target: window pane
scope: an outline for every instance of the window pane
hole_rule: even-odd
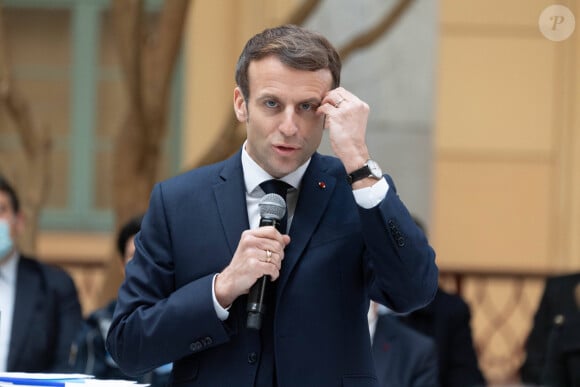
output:
[[[112,205],[113,169],[112,171],[113,150],[116,133],[121,130],[126,117],[128,106],[128,97],[119,63],[119,58],[113,16],[110,10],[103,10],[100,14],[100,37],[98,57],[99,75],[97,89],[97,104],[95,118],[96,139],[98,143],[96,155],[94,181],[95,203],[96,209],[110,209]],[[169,137],[177,135],[175,130],[167,130],[163,143],[158,171],[158,179],[163,179],[175,173],[172,161]],[[159,16],[159,11],[150,11],[146,13],[144,33],[148,37],[158,28]],[[171,106],[167,103],[167,126],[171,120]],[[129,152],[134,144],[125,144]]]
[[[15,1],[6,2],[3,9],[8,52],[15,84],[19,93],[29,106],[33,121],[47,127],[52,135],[52,152],[50,156],[49,190],[41,221],[42,228],[82,230],[110,229],[112,220],[113,154],[114,140],[126,117],[128,102],[120,69],[115,31],[107,1],[91,2],[84,0],[69,0],[49,8],[35,7],[29,2],[25,6]],[[14,184],[26,187],[25,157],[17,129],[5,110],[0,110],[0,169],[19,180]],[[178,157],[171,153],[178,148],[176,139],[179,135],[179,111],[170,104],[180,104],[180,90],[176,89],[170,92],[172,100],[167,107],[167,124],[170,128],[163,139],[158,174],[160,180],[176,173]],[[144,34],[150,36],[158,27],[160,1],[148,2]],[[180,82],[174,82],[173,87],[181,88]]]

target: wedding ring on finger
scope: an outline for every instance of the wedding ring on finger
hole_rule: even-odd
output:
[[[272,256],[272,252],[270,250],[266,250],[266,258],[267,256],[266,262],[269,263],[271,262]]]

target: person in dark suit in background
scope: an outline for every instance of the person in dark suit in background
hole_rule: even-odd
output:
[[[137,240],[135,256],[127,265],[107,343],[112,358],[129,374],[143,373],[167,362],[173,362],[173,384],[181,386],[377,386],[368,331],[367,315],[370,297],[396,311],[409,312],[430,302],[436,291],[438,274],[434,252],[398,196],[393,182],[370,157],[365,138],[369,106],[340,85],[340,56],[326,38],[299,26],[287,25],[265,30],[249,39],[238,60],[233,101],[235,115],[246,126],[247,140],[236,154],[224,161],[190,171],[155,185]],[[265,195],[276,190],[279,196],[287,199],[288,227],[260,226],[259,204]],[[262,327],[248,325],[248,291],[263,276],[270,276]],[[326,129],[336,157],[316,153]]]
[[[75,285],[71,277],[62,269],[40,262],[33,258],[22,255],[18,252],[15,242],[17,237],[24,227],[24,221],[17,195],[14,189],[4,177],[0,176],[0,371],[19,372],[67,372],[69,349],[82,321],[82,312]]]
[[[471,327],[471,312],[469,306],[461,296],[446,292],[439,287],[434,299],[429,305],[404,316],[399,316],[400,320],[410,327],[426,335],[435,339],[438,356],[440,385],[444,387],[460,387],[483,386],[487,384],[479,367],[478,358],[474,346]],[[418,217],[414,216],[415,223],[426,233],[425,225]]]
[[[105,343],[107,333],[110,326],[117,301],[113,299],[109,304],[91,313],[84,322],[71,348],[70,365],[72,371],[91,375],[99,379],[132,379],[122,372],[106,350]],[[138,215],[129,219],[121,228],[117,236],[116,245],[119,256],[120,269],[124,276],[125,266],[133,257],[135,249],[134,242],[135,235],[140,231],[143,215]],[[138,382],[148,384],[152,387],[164,387],[169,385],[169,377],[171,369],[171,363],[138,377]]]
[[[549,277],[546,281],[545,287],[535,314],[532,327],[525,343],[525,359],[520,369],[521,380],[527,384],[553,386],[580,386],[580,273],[574,273]]]
[[[549,337],[544,370],[542,377],[543,382],[542,385],[549,387],[580,387],[580,313],[576,312],[567,316],[567,318],[557,319],[555,326]]]
[[[439,387],[437,353],[434,339],[420,333],[402,323],[392,312],[372,301],[369,310],[369,326],[372,342],[373,357],[380,387],[398,386],[407,387]]]
[[[437,349],[439,366],[439,380],[441,386],[452,387],[484,386],[486,382],[480,369],[476,352],[473,343],[470,320],[471,320],[471,313],[468,305],[460,296],[446,292],[439,288],[434,299],[428,306],[413,312],[408,315],[398,317],[408,326],[426,335],[435,339]]]

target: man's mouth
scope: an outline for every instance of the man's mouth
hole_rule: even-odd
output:
[[[278,151],[282,153],[290,153],[296,151],[298,148],[296,146],[286,145],[275,145],[274,148]]]

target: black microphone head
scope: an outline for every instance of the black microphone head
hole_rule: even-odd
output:
[[[263,196],[259,203],[260,217],[265,218],[280,220],[283,218],[286,212],[286,204],[284,199],[279,195],[274,193],[270,193]]]

